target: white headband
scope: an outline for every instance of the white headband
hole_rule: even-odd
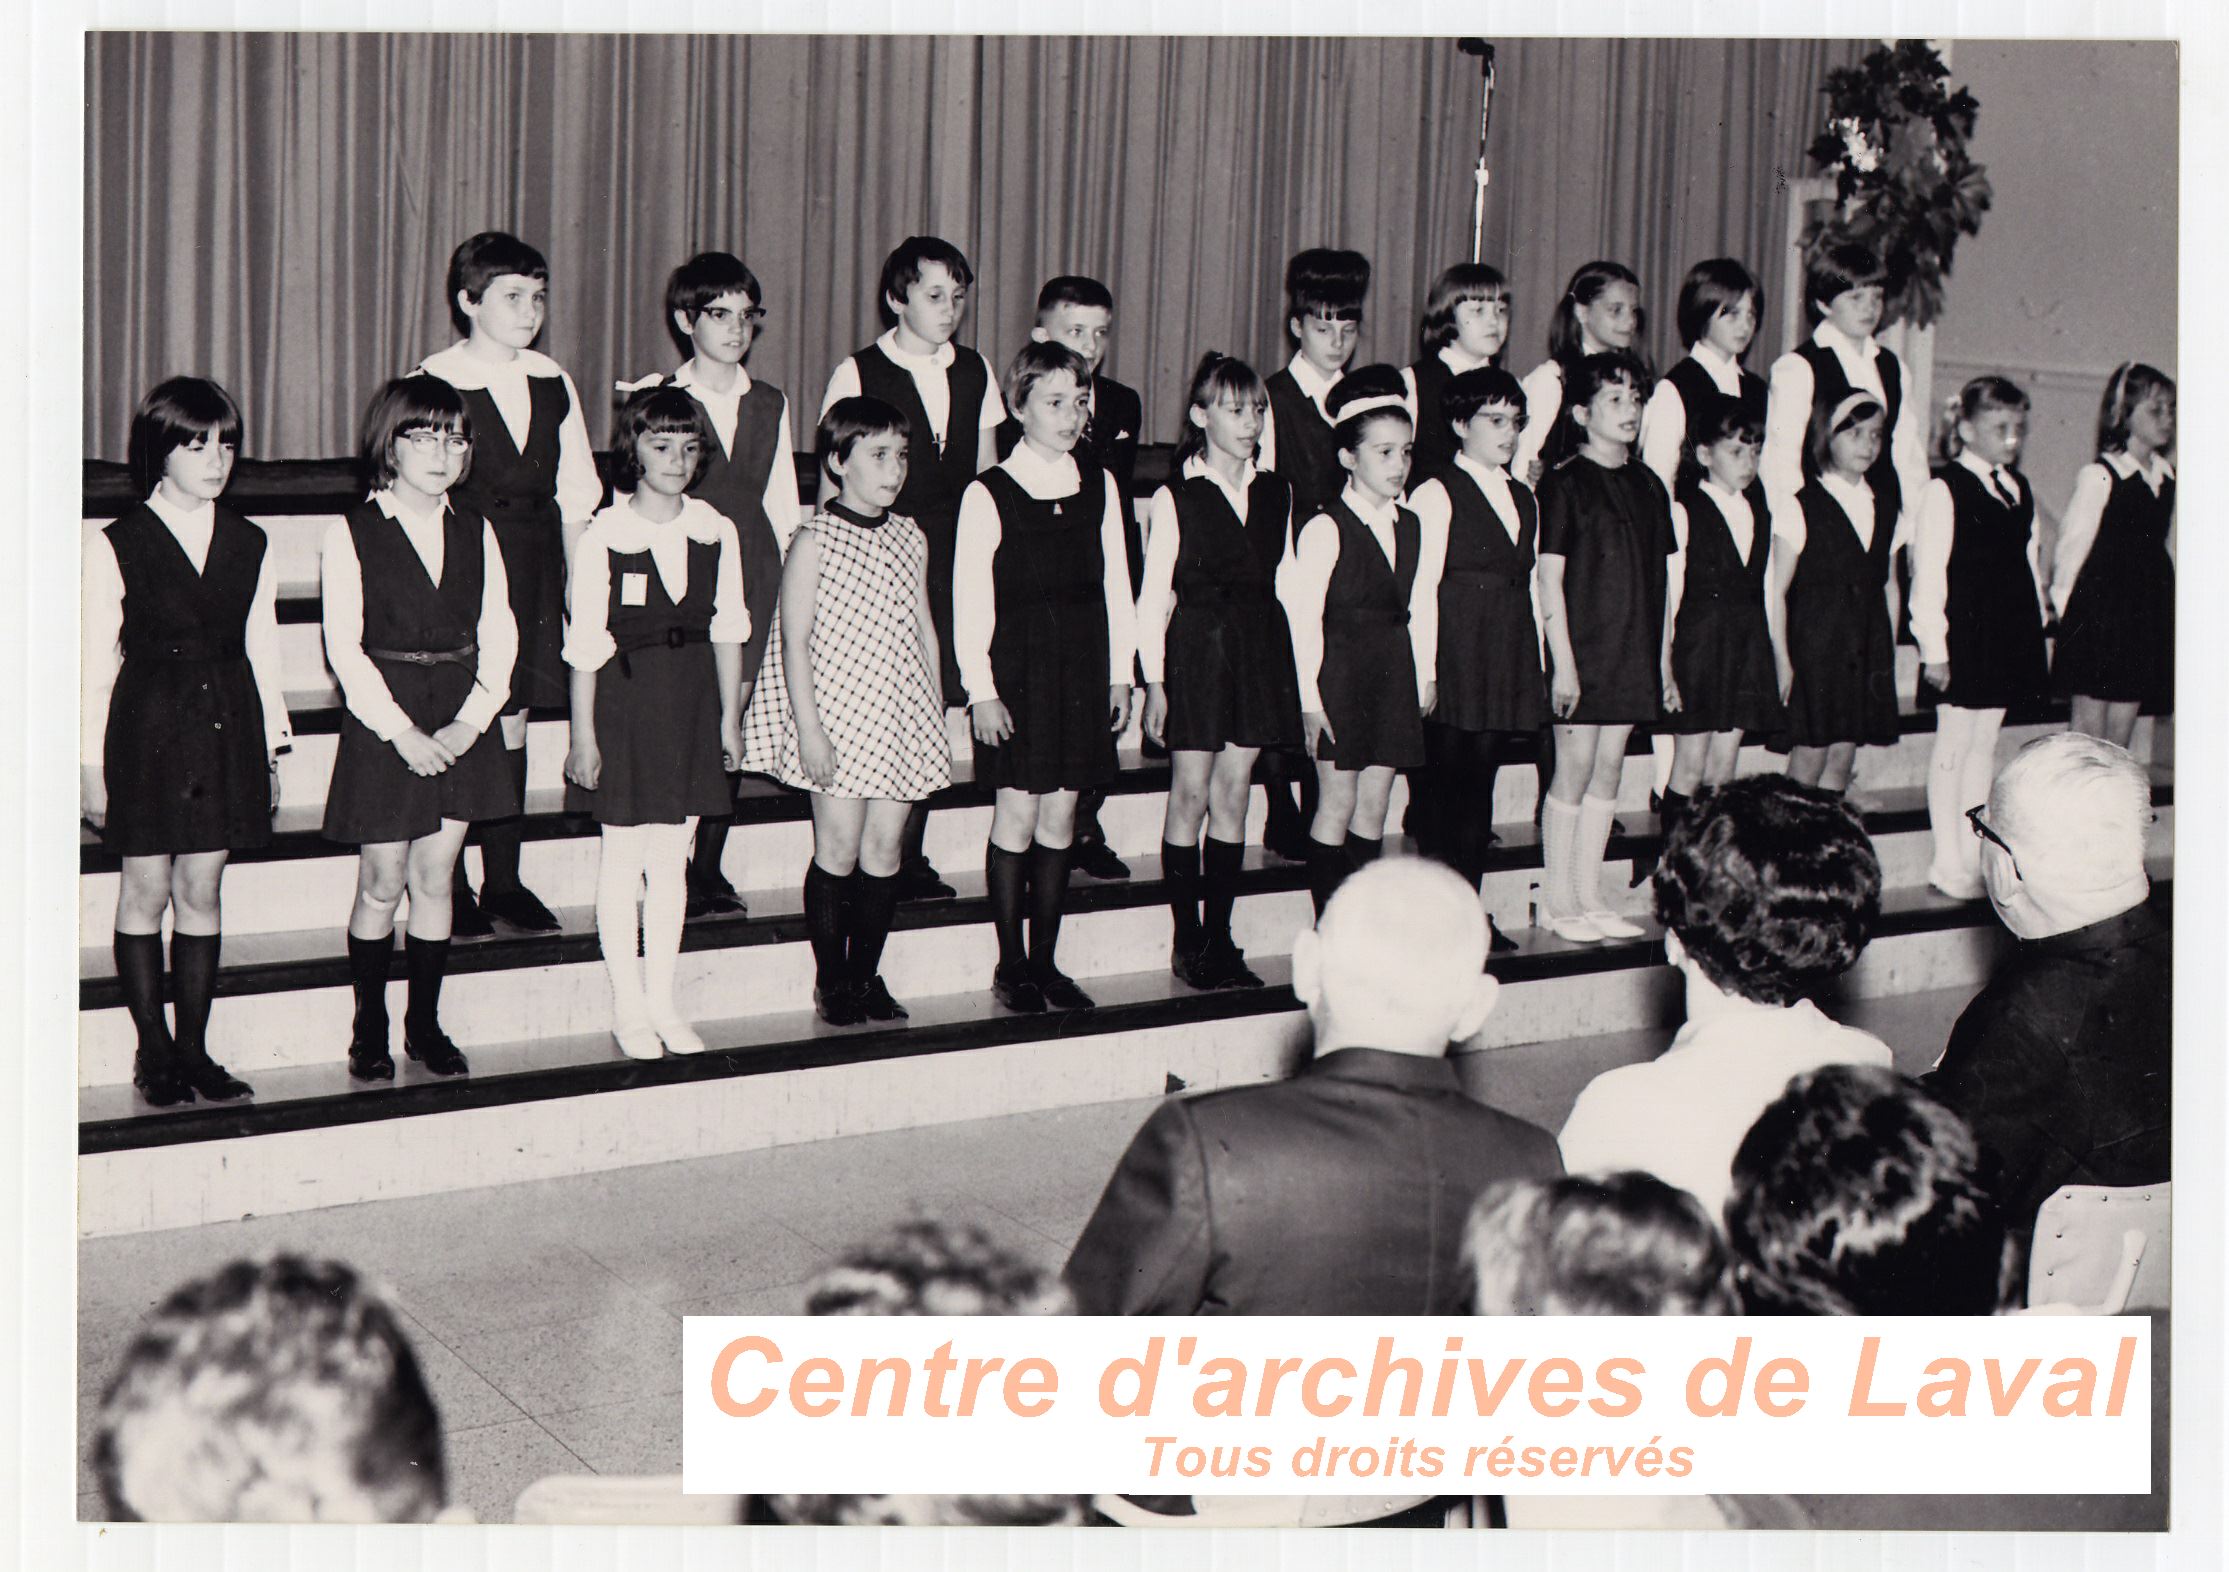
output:
[[[1835,407],[1829,423],[1829,430],[1839,430],[1852,411],[1859,406],[1868,404],[1885,409],[1883,402],[1878,396],[1862,391],[1853,391],[1844,397]]]
[[[1383,411],[1397,410],[1407,415],[1413,427],[1416,419],[1413,406],[1407,395],[1389,393],[1360,398],[1342,406],[1336,416],[1337,423],[1343,425],[1350,421]]]
[[[665,379],[663,375],[655,372],[639,380],[635,381],[618,380],[614,385],[616,391],[623,394],[628,394],[664,385]]]

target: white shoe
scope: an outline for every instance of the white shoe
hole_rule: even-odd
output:
[[[1644,937],[1645,929],[1610,910],[1594,910],[1586,913],[1585,920],[1605,939],[1631,939]]]
[[[1562,917],[1544,913],[1538,918],[1538,926],[1559,938],[1571,943],[1599,943],[1605,938],[1604,933],[1587,917]]]
[[[655,1060],[663,1057],[664,1049],[658,1033],[646,1022],[639,1024],[613,1028],[612,1035],[621,1052],[630,1059]]]
[[[676,1055],[691,1055],[705,1052],[707,1045],[692,1026],[677,1018],[667,1020],[653,1020],[651,1026],[657,1037],[662,1040],[666,1051]]]
[[[650,1022],[646,1010],[639,971],[630,957],[624,965],[612,962],[607,956],[607,968],[612,990],[612,1036],[623,1054],[632,1059],[653,1060],[662,1057],[664,1051],[657,1032]]]

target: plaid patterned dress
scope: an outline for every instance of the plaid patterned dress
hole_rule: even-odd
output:
[[[827,788],[814,785],[803,770],[789,694],[779,608],[744,725],[744,770],[770,776],[786,785],[839,797],[920,801],[950,783],[953,776],[937,676],[923,661],[916,625],[919,585],[928,554],[925,539],[913,521],[892,514],[868,523],[833,503],[803,524],[819,545],[819,571],[810,646],[815,697],[822,725],[837,755],[837,777]]]

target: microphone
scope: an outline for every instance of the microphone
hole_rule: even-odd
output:
[[[1465,54],[1480,58],[1484,69],[1489,71],[1493,69],[1496,51],[1494,45],[1482,38],[1458,38],[1458,50]]]

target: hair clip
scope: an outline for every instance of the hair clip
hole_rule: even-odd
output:
[[[630,394],[664,385],[665,379],[663,375],[655,372],[643,378],[632,382],[624,380],[616,381],[614,385],[616,391],[623,394]]]

